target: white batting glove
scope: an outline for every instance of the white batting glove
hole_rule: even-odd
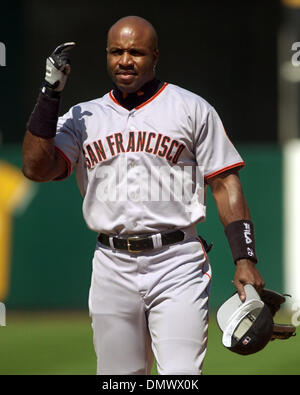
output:
[[[46,63],[45,85],[41,88],[43,93],[49,93],[49,89],[54,91],[58,93],[63,90],[67,80],[68,75],[71,71],[69,55],[69,51],[75,46],[75,42],[68,42],[58,46],[51,55],[47,58]]]

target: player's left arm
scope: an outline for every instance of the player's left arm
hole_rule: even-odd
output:
[[[225,230],[230,228],[231,234],[238,231],[235,225],[237,225],[244,220],[252,222],[249,209],[242,188],[241,182],[239,176],[238,171],[234,169],[220,174],[206,180],[210,187],[217,206],[219,217],[225,229]],[[265,285],[264,281],[256,266],[256,262],[252,259],[243,258],[235,260],[236,270],[234,278],[234,284],[242,301],[245,299],[244,285],[248,283],[252,283],[259,293],[261,292]],[[228,241],[233,240],[235,235],[233,234]],[[250,236],[254,239],[254,234]],[[236,247],[230,246],[231,249]]]

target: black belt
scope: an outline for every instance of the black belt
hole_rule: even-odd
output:
[[[151,235],[147,235],[143,236],[134,236],[125,238],[117,237],[112,237],[112,243],[114,248],[121,250],[126,250],[130,252],[141,252],[147,250],[151,250],[155,248],[153,242]],[[162,246],[173,244],[184,240],[184,232],[180,230],[172,231],[171,232],[161,233],[161,238]],[[110,236],[106,234],[100,233],[98,237],[98,241],[103,244],[109,247],[112,247],[110,241]]]
[[[134,236],[126,238],[112,237],[112,243],[115,249],[126,250],[130,252],[135,252],[135,253],[154,249],[153,240],[150,234],[143,236]],[[184,232],[180,230],[172,231],[171,232],[161,233],[161,238],[162,246],[170,245],[184,240]],[[98,241],[103,244],[109,247],[112,247],[110,243],[110,236],[102,233],[98,237]],[[198,235],[206,252],[209,252],[212,247],[212,243],[208,244],[205,239]]]

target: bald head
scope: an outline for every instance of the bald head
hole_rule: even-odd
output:
[[[155,77],[155,69],[158,59],[157,35],[153,26],[146,20],[137,16],[127,16],[117,21],[109,30],[107,40],[107,69],[113,81],[122,92],[131,93],[136,92],[146,83]]]
[[[140,35],[144,36],[147,40],[150,47],[154,50],[158,50],[158,39],[156,31],[151,23],[145,19],[141,17],[137,16],[127,16],[118,20],[109,30],[107,40],[109,44],[110,39],[119,34],[136,35]]]

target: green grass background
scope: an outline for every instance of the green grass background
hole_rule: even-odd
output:
[[[0,327],[0,375],[94,375],[96,371],[96,359],[93,347],[90,319],[87,312],[21,312],[7,312],[6,327]],[[208,349],[202,374],[210,375],[300,375],[300,336],[296,336],[288,340],[282,341],[277,340],[269,343],[265,349],[251,356],[240,356],[229,351],[221,345],[221,333],[217,325],[214,312],[210,318]],[[155,365],[151,374],[157,374]],[[282,322],[286,321],[289,317],[283,317]]]

